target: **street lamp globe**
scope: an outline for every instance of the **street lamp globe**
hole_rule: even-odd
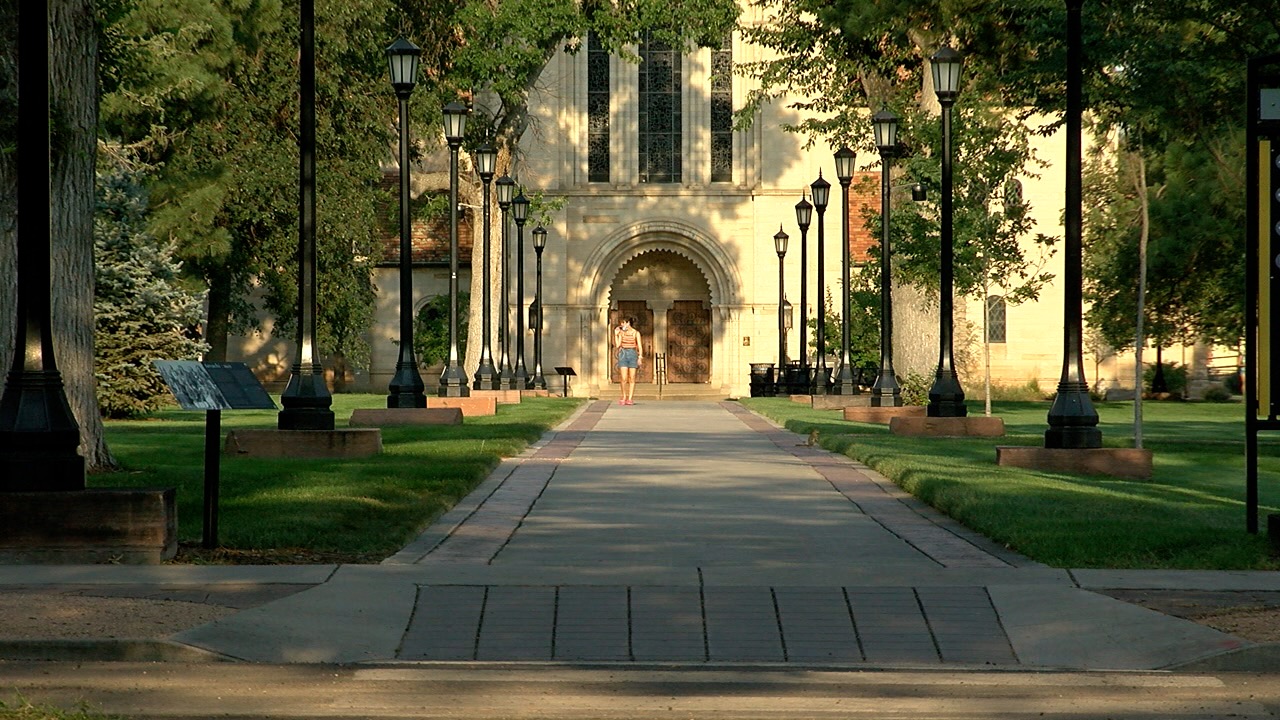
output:
[[[504,209],[512,204],[515,192],[515,182],[509,176],[505,174],[495,182],[496,199],[500,206]]]
[[[488,144],[477,149],[474,158],[476,169],[482,180],[486,183],[490,181],[495,173],[497,158],[497,150]]]
[[[958,96],[960,79],[963,63],[963,55],[945,44],[930,58],[935,93],[940,101],[946,103],[954,102]]]
[[[530,202],[521,191],[511,202],[513,217],[518,226],[523,226],[527,220],[529,210]]]
[[[824,213],[828,204],[831,184],[822,177],[820,170],[819,178],[812,183],[811,187],[813,202],[819,213]]]
[[[802,200],[795,205],[797,224],[800,228],[802,232],[806,232],[811,224],[813,209],[813,205],[806,199],[802,192]]]
[[[775,247],[775,251],[781,259],[786,253],[789,239],[789,235],[780,227],[779,231],[773,236]]]
[[[856,161],[856,153],[847,147],[842,147],[834,153],[837,177],[842,185],[847,185],[851,182],[854,172]]]
[[[443,110],[444,134],[449,145],[454,146],[460,145],[465,134],[467,110],[465,106],[455,101],[446,104]]]
[[[873,115],[871,119],[873,127],[875,142],[879,151],[882,155],[889,154],[895,149],[897,144],[898,116],[883,106],[882,109]]]
[[[402,36],[385,49],[393,88],[398,95],[409,95],[415,87],[420,63],[421,49]]]
[[[537,226],[532,231],[534,251],[541,251],[545,248],[548,234],[546,229],[541,226]]]

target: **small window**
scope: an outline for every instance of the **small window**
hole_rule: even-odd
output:
[[[1007,182],[1005,186],[1003,200],[1005,215],[1013,215],[1016,208],[1022,204],[1023,200],[1023,186],[1020,180],[1012,179]]]
[[[1002,296],[994,295],[987,298],[986,336],[988,343],[1006,343],[1006,302]]]

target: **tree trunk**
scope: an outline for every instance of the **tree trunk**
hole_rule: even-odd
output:
[[[1143,380],[1143,348],[1145,343],[1144,332],[1145,296],[1147,269],[1147,250],[1149,235],[1149,201],[1145,170],[1145,157],[1139,152],[1129,154],[1132,162],[1136,162],[1134,185],[1140,201],[1139,274],[1137,290],[1137,307],[1135,341],[1135,388],[1134,421],[1134,448],[1143,449],[1143,409],[1142,402]]]
[[[93,231],[97,113],[96,74],[97,32],[92,0],[51,0],[48,7],[51,28],[50,67],[52,316],[56,359],[66,387],[67,398],[81,430],[81,451],[90,470],[114,468],[116,464],[105,443],[103,426],[97,404],[94,371],[94,298]]]
[[[0,373],[6,373],[13,357],[15,316],[13,310],[16,306],[17,294],[17,227],[16,204],[17,199],[16,154],[11,152],[0,152]],[[16,140],[17,67],[15,61],[17,45],[18,0],[1,0],[0,5],[0,97],[0,147],[11,148]]]
[[[209,290],[207,298],[207,319],[203,337],[210,348],[205,355],[205,360],[212,362],[226,362],[230,319],[231,285],[229,272],[224,268],[215,269],[209,283]]]

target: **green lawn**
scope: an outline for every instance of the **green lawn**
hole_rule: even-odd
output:
[[[514,456],[574,411],[581,399],[536,398],[514,405],[500,405],[496,417],[468,418],[463,425],[383,428],[383,452],[380,456],[342,461],[224,457],[221,464],[219,539],[224,547],[243,549],[298,548],[323,551],[390,555],[473,489],[503,457]],[[90,487],[176,487],[180,541],[201,540],[205,413],[176,410],[161,411],[144,420],[107,422],[107,443],[125,471],[90,476]],[[345,427],[355,408],[385,408],[385,395],[338,394],[333,402],[337,428]],[[229,411],[222,413],[223,432],[236,428],[275,428],[276,411]]]
[[[1178,403],[1144,403],[1144,446],[1154,452],[1154,475],[1151,481],[1133,481],[1006,468],[995,465],[995,445],[1042,445],[1049,404],[1042,402],[998,402],[992,412],[1005,421],[1007,435],[998,439],[907,438],[890,435],[886,426],[845,422],[836,411],[818,411],[783,398],[744,398],[743,404],[802,434],[817,428],[823,446],[864,462],[908,491],[971,528],[1037,560],[1057,567],[1280,569],[1265,536],[1265,515],[1280,511],[1280,437],[1260,435],[1260,536],[1246,534],[1243,407],[1238,404]],[[1132,447],[1132,402],[1098,403],[1105,447]]]

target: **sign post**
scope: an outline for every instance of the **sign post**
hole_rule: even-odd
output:
[[[154,361],[155,366],[182,408],[188,410],[204,410],[206,415],[202,547],[212,549],[218,546],[218,518],[221,442],[221,411],[225,409],[276,409],[276,405],[257,379],[244,363],[181,361]]]

